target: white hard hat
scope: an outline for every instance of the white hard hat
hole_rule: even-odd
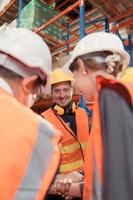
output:
[[[22,77],[26,77],[30,74],[36,74],[42,79],[49,75],[51,71],[51,60],[52,60],[51,56],[50,51],[47,45],[42,39],[40,36],[31,31],[26,28],[16,28],[8,30],[2,33],[0,33],[0,65],[1,65],[22,76]]]
[[[76,57],[89,53],[97,52],[102,51],[110,51],[115,53],[119,53],[120,54],[123,61],[124,61],[123,65],[127,66],[129,64],[130,58],[129,54],[124,50],[124,47],[122,42],[119,37],[114,34],[110,33],[102,32],[95,32],[97,33],[92,33],[87,35],[82,39],[80,40],[74,49],[72,53],[72,55],[69,61],[64,65],[63,69],[67,72],[70,65]]]

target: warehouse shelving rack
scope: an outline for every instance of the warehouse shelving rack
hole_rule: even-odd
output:
[[[41,26],[33,30],[34,31],[43,37],[46,42],[49,43],[53,55],[57,55],[61,52],[69,52],[73,48],[75,44],[79,39],[81,34],[79,30],[80,25],[80,19],[84,15],[85,15],[84,20],[86,20],[86,24],[82,19],[82,23],[84,23],[85,34],[88,34],[92,32],[103,30],[110,26],[110,30],[111,32],[115,32],[124,28],[130,27],[133,26],[133,7],[129,7],[128,9],[124,9],[118,10],[115,5],[110,3],[112,1],[105,0],[101,0],[98,6],[95,2],[95,0],[88,2],[94,2],[93,7],[92,9],[87,9],[84,13],[82,8],[84,8],[87,1],[83,0],[76,1],[72,0],[64,0],[62,3],[62,0],[56,8],[61,9],[61,12]],[[21,12],[24,1],[25,0],[12,0],[4,9],[0,14],[0,25],[1,25],[5,22],[10,23],[13,19],[21,17],[20,16]],[[63,41],[59,41],[55,39],[55,38],[43,33],[42,31],[50,26],[52,24],[54,24],[59,27],[66,36],[67,39]],[[57,20],[64,16],[69,16],[70,13],[75,11],[80,16],[75,19],[70,19],[69,17],[69,29],[64,25],[60,24]],[[47,1],[42,0],[45,4],[50,5],[54,3],[58,2],[58,0],[45,0]],[[111,13],[109,16],[107,12],[103,11],[102,7],[106,6]],[[128,46],[128,36],[127,34],[127,39],[124,41],[126,46],[127,44]],[[67,8],[63,9],[65,4],[66,4],[69,3],[69,5]],[[116,26],[112,26],[112,25],[114,21],[117,25]],[[108,25],[106,22],[107,18],[108,20]],[[131,4],[131,0],[130,2],[131,6],[133,3]]]

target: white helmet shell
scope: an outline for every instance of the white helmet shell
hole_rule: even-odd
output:
[[[110,51],[115,53],[119,53],[121,56],[124,62],[123,65],[127,66],[129,64],[130,58],[129,54],[124,50],[124,47],[122,42],[119,37],[114,34],[110,33],[102,32],[95,32],[97,33],[92,33],[87,35],[82,39],[80,40],[74,49],[72,53],[72,55],[70,59],[63,68],[66,71],[69,67],[70,65],[76,57],[89,53],[91,53],[101,51]]]
[[[46,77],[46,75],[48,76],[51,71],[51,65],[52,60],[51,56],[50,51],[47,45],[42,39],[40,36],[31,31],[26,28],[16,28],[8,30],[2,33],[0,33],[0,52],[10,56],[23,64],[27,67],[27,71],[31,70],[35,71],[37,75],[41,76],[41,78]],[[18,70],[16,67],[14,70],[12,68],[11,70],[21,75],[21,69],[20,71],[18,66]],[[25,73],[26,75],[26,71],[25,69]],[[7,65],[6,68],[8,68]]]

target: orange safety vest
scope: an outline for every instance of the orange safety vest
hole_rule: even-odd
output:
[[[0,89],[0,164],[0,200],[18,200],[22,199],[33,200],[42,200],[44,197],[51,183],[57,169],[60,158],[60,154],[58,146],[58,143],[60,139],[60,132],[56,132],[52,125],[43,119],[21,104],[12,96],[6,93],[4,90]]]
[[[61,151],[61,159],[59,167],[59,173],[67,173],[73,171],[79,171],[83,170],[84,166],[84,156],[85,150],[87,143],[89,135],[89,129],[88,116],[85,110],[81,108],[77,108],[75,112],[76,123],[77,129],[77,136],[76,136],[68,125],[61,119],[59,115],[57,115],[51,108],[46,111],[42,113],[42,116],[53,124],[55,125],[55,127],[59,129],[63,134],[62,140],[61,143],[62,144]]]
[[[108,161],[107,156],[105,159],[105,151],[108,151],[108,149],[103,148],[105,143],[108,148],[110,142],[114,143],[112,142],[114,141],[108,140],[104,141],[103,132],[104,134],[104,126],[103,127],[104,122],[107,122],[108,126],[106,127],[105,127],[108,131],[106,132],[106,136],[107,138],[109,134],[112,134],[112,129],[110,128],[115,128],[117,121],[118,120],[112,122],[115,123],[110,127],[109,127],[109,123],[110,119],[113,120],[107,116],[108,110],[104,113],[102,113],[102,107],[100,102],[100,98],[101,92],[105,90],[106,88],[114,92],[114,94],[118,94],[120,99],[124,99],[127,104],[128,105],[132,105],[133,88],[131,88],[124,84],[120,82],[114,81],[116,80],[105,79],[101,77],[100,76],[97,80],[98,86],[98,96],[95,98],[93,110],[92,127],[91,134],[90,134],[88,146],[86,150],[85,167],[84,189],[83,196],[83,200],[110,200],[123,199],[118,197],[119,193],[117,197],[113,189],[113,186],[112,179],[108,180],[109,187],[105,191],[105,187],[106,187],[104,182],[105,178],[108,178],[109,174],[105,177],[104,176],[106,169],[105,165],[109,162]],[[104,104],[103,102],[105,108],[108,109],[111,105],[107,105],[107,96],[106,94],[106,98]],[[121,192],[121,188],[116,188],[116,189],[120,194]],[[116,139],[115,144],[117,147],[117,144],[118,140]],[[105,118],[101,118],[101,114],[103,114]],[[119,125],[117,126],[121,126],[121,128],[123,132],[123,128],[121,124]],[[116,148],[112,145],[110,149]],[[115,168],[115,169],[119,170],[114,172],[117,173],[120,169]],[[116,160],[116,163],[119,160],[119,156]],[[112,165],[113,163],[113,158],[111,161]],[[114,173],[111,174],[110,172],[110,178],[113,174]],[[112,199],[111,194],[114,195]],[[117,179],[119,182],[120,177]],[[118,104],[120,103],[118,99]],[[124,151],[124,146],[122,148]],[[116,134],[117,130],[114,134]],[[119,152],[119,148],[118,146],[118,150]],[[116,109],[115,112],[117,112]],[[118,145],[119,147],[119,142]],[[111,165],[110,168],[112,167]],[[124,198],[127,199],[129,198]]]

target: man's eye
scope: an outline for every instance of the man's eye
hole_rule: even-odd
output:
[[[59,93],[61,91],[59,90],[54,90],[55,93]]]
[[[69,91],[69,88],[67,88],[62,91],[67,92]]]

